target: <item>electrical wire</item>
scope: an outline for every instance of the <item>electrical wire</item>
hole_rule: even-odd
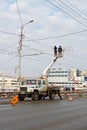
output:
[[[17,34],[4,31],[0,31],[0,33],[3,33],[11,35],[20,36]]]
[[[60,37],[66,37],[72,35],[74,35],[82,33],[87,32],[87,29],[83,29],[85,30],[81,30],[79,31],[66,34],[64,34],[56,36],[47,37],[38,39],[32,39],[27,36],[24,36],[28,39],[30,40],[22,40],[25,41],[36,41],[43,40],[52,39]],[[2,33],[6,33],[7,34],[19,36],[20,35],[12,33],[1,31],[0,32]],[[45,43],[44,42],[44,44],[45,44]]]
[[[8,60],[4,61],[6,62],[0,63],[0,66],[8,63],[13,60],[15,60],[13,59],[17,57],[17,55],[14,56]]]
[[[49,45],[47,45],[47,43],[43,43],[38,40],[40,39],[33,39],[27,36],[24,36],[28,39],[30,40],[23,40],[26,41],[34,41],[36,44],[36,40],[40,45],[42,44],[46,44],[46,46],[49,46],[51,48],[53,47]]]
[[[81,30],[79,31],[66,34],[64,34],[56,36],[47,37],[38,39],[32,39],[28,38],[31,39],[26,41],[34,41],[45,40],[52,39],[60,37],[66,37],[72,35],[70,36],[82,33],[87,32],[87,29],[83,30]]]
[[[49,3],[58,9],[59,9],[66,14],[75,20],[82,25],[86,27],[87,27],[87,25],[86,25],[75,17],[70,14],[66,11],[65,11],[63,7],[62,9],[59,5],[61,4],[55,1],[54,2],[50,2],[49,0],[47,0]],[[55,2],[57,3],[54,3]]]
[[[87,20],[87,16],[80,10],[74,5],[71,3],[69,3],[71,2],[67,0],[67,4],[73,8],[75,9],[73,10],[75,10],[79,13],[80,13],[81,16],[86,20]]]
[[[21,55],[21,57],[30,56],[35,56],[43,54],[44,53],[36,53],[32,54],[29,54]]]
[[[14,46],[15,44],[15,43],[11,45],[0,50],[0,51],[4,51]]]
[[[29,60],[38,61],[38,62],[47,63],[51,63],[47,60],[45,60],[35,57],[36,58],[33,57],[31,58],[29,58]],[[28,59],[26,56],[24,60],[27,59]]]
[[[0,49],[0,53],[3,54],[11,55],[15,55],[17,52],[16,51],[11,49],[12,50],[7,50],[11,48],[15,45],[15,43],[7,47],[5,47],[2,49]]]
[[[86,20],[85,23],[86,21],[87,23],[87,19],[86,19],[77,11],[73,8],[68,5],[68,4],[61,0],[59,0],[61,4],[62,3],[65,7],[68,7],[65,9],[71,9],[69,10],[73,11],[74,15],[76,15],[77,18],[78,16],[79,20],[81,18],[85,20]]]
[[[0,52],[2,54],[13,55],[17,52]]]

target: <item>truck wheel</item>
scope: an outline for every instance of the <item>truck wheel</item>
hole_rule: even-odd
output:
[[[55,98],[55,92],[50,92],[49,98],[52,100],[56,99]]]
[[[42,97],[44,96],[40,95],[39,96],[39,100],[42,100]]]
[[[26,96],[20,95],[18,95],[18,99],[21,101],[24,101],[25,97]]]
[[[37,101],[39,99],[39,95],[38,92],[34,92],[32,95],[32,99],[33,101]]]

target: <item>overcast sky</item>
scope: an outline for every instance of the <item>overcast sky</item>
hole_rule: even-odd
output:
[[[23,37],[22,48],[21,55],[22,53],[21,64],[21,71],[22,75],[29,76],[29,77],[36,76],[40,76],[40,75],[44,69],[48,66],[53,59],[53,49],[56,44],[57,48],[60,44],[64,49],[64,54],[63,58],[59,59],[53,67],[60,68],[66,68],[68,69],[77,68],[81,70],[87,70],[87,0],[71,0],[73,1],[67,0],[0,0],[0,73],[12,74],[13,75],[18,75],[18,51],[20,36],[21,26],[31,20],[34,20],[34,22],[25,25],[23,29]]]

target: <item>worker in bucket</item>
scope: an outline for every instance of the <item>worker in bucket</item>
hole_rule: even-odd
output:
[[[58,47],[54,46],[54,56],[57,57],[57,48]]]
[[[63,47],[59,46],[58,51],[60,54],[62,52],[62,48]]]
[[[58,57],[62,58],[60,57],[62,57],[62,52],[63,50],[61,46],[59,46],[58,49]]]

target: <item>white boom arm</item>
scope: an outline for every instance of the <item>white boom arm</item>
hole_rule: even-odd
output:
[[[57,59],[62,57],[62,53],[58,53],[58,57],[57,55],[53,60],[49,65],[50,66],[46,66],[48,67],[42,72],[41,76],[42,78],[46,78],[48,75],[48,73],[53,64],[57,61]]]
[[[48,72],[52,65],[56,62],[57,58],[57,57],[50,63],[49,67],[48,65],[47,67],[42,73],[41,77],[47,77]]]

